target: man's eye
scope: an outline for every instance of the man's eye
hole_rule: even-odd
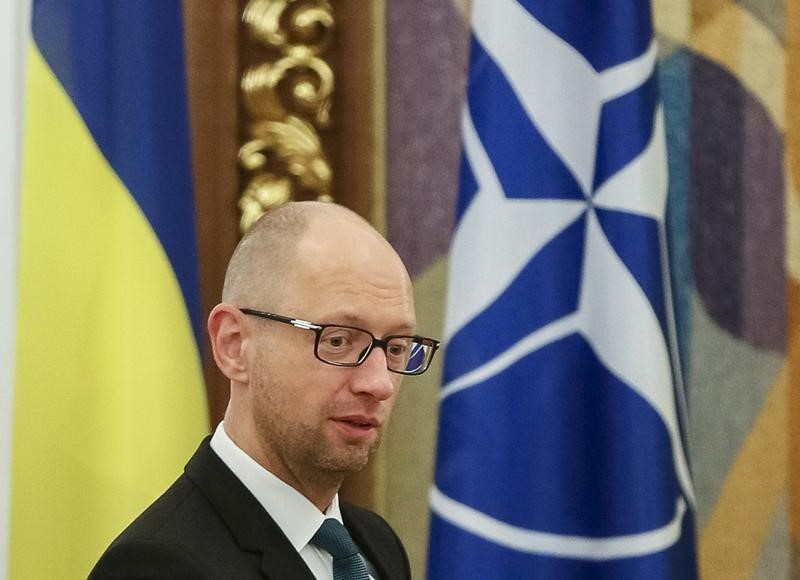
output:
[[[393,344],[389,346],[389,351],[390,355],[397,357],[403,356],[406,353],[407,349],[406,345],[400,344]]]
[[[336,348],[342,347],[348,344],[347,339],[343,336],[331,336],[326,339],[329,346]]]
[[[322,337],[321,343],[324,347],[333,350],[341,350],[351,348],[354,343],[358,341],[358,338],[356,333],[347,329],[339,328],[331,328]]]

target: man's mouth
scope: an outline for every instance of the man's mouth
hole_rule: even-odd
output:
[[[358,427],[368,428],[369,427],[378,427],[380,423],[377,419],[371,417],[361,416],[344,416],[335,418],[335,420],[351,424]]]
[[[377,431],[380,426],[380,421],[374,417],[370,417],[357,415],[334,417],[333,420],[347,436],[352,437],[359,438],[367,436],[371,436]]]

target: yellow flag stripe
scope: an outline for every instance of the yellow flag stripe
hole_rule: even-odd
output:
[[[163,250],[145,217],[97,148],[74,106],[33,45],[29,57],[21,212],[16,374],[13,430],[10,571],[11,578],[84,578],[104,548],[123,527],[173,480],[207,428],[207,416],[199,357],[179,285]]]

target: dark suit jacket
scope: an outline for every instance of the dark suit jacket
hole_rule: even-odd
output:
[[[248,490],[211,449],[207,437],[187,465],[183,475],[111,544],[90,574],[90,580],[131,579],[231,579],[314,580],[312,573],[278,526]],[[406,580],[411,577],[407,555],[397,535],[381,517],[369,511],[341,502],[343,520],[355,542],[374,567],[381,580]]]

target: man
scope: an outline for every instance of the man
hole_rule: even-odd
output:
[[[387,424],[403,375],[424,373],[439,343],[417,336],[411,281],[397,253],[364,219],[340,206],[311,202],[289,203],[266,214],[240,243],[229,263],[221,303],[210,313],[208,325],[215,361],[231,383],[231,395],[224,419],[211,438],[204,441],[185,468],[185,473],[113,542],[92,571],[90,578],[324,579],[357,578],[404,579],[410,577],[408,558],[398,537],[383,519],[371,512],[338,501],[338,490],[345,477],[365,467]]]

